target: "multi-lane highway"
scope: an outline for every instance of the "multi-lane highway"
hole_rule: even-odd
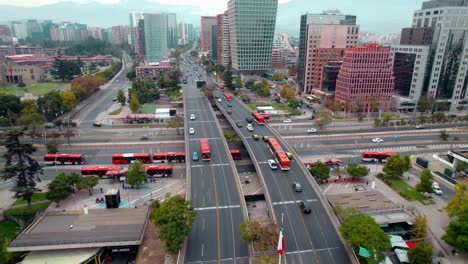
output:
[[[232,107],[228,107],[226,102],[223,98],[221,103],[217,103],[224,111],[231,110],[233,114],[225,116],[234,123],[241,122],[243,126],[240,131],[245,143],[251,148],[251,154],[259,164],[260,172],[256,171],[263,177],[265,184],[265,191],[269,195],[278,223],[284,214],[284,230],[286,254],[285,260],[289,263],[347,263],[351,262],[326,209],[319,199],[320,198],[299,166],[296,159],[292,160],[290,171],[272,170],[266,161],[273,158],[266,144],[261,140],[255,141],[252,137],[253,132],[261,136],[272,136],[273,134],[267,126],[254,125],[255,131],[250,133],[245,127],[247,123],[245,119],[251,113],[235,99],[231,101]],[[301,201],[311,202],[313,211],[309,214],[304,214],[297,205]],[[293,181],[302,184],[302,192],[295,192],[292,188]],[[215,92],[219,97],[224,98],[220,92]]]
[[[240,240],[239,226],[242,221],[246,219],[245,210],[245,205],[240,187],[236,170],[232,161],[218,123],[207,100],[196,87],[195,81],[197,74],[193,69],[196,65],[187,65],[183,70],[183,76],[188,79],[188,83],[184,87],[185,114],[187,118],[186,129],[193,128],[196,132],[188,137],[189,142],[188,147],[189,159],[197,151],[200,161],[190,161],[191,188],[190,192],[192,205],[197,211],[197,216],[187,240],[185,263],[249,263],[249,258],[248,246]],[[200,138],[208,138],[211,152],[211,161],[201,161]],[[191,120],[187,117],[193,114],[196,120]]]

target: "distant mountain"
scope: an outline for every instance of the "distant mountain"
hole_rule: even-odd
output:
[[[123,0],[118,4],[102,4],[95,2],[82,3],[70,2],[63,2],[35,7],[21,7],[5,5],[0,5],[1,21],[7,21],[33,18],[58,22],[65,21],[85,23],[89,26],[108,27],[114,25],[124,25],[129,23],[129,12],[136,11],[171,12],[177,14],[178,21],[182,19],[187,22],[199,25],[201,15],[217,15],[215,14],[205,14],[200,7],[188,5],[165,5],[144,0]],[[413,11],[420,8],[422,0],[415,0],[411,1],[405,0],[380,1],[370,0],[329,0],[325,1],[309,0],[291,0],[290,2],[278,5],[277,32],[285,32],[297,36],[299,32],[300,15],[307,13],[318,13],[328,9],[340,9],[342,13],[356,15],[362,31],[373,32],[400,32],[401,28],[411,26]]]

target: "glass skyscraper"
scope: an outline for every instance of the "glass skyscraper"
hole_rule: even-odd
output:
[[[230,0],[228,3],[228,18],[230,34],[232,68],[243,73],[259,73],[270,70],[271,66],[273,41],[275,28],[278,0]]]
[[[168,35],[167,18],[166,14],[162,13],[144,13],[144,28],[145,50],[146,60],[149,62],[158,62],[163,58],[167,57],[168,49]]]

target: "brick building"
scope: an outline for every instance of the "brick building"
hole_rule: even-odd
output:
[[[201,51],[204,52],[212,52],[213,28],[213,26],[217,25],[217,17],[213,16],[202,16],[201,19]]]
[[[136,76],[142,78],[151,78],[152,80],[156,80],[168,73],[172,70],[172,66],[170,65],[148,65],[144,66],[137,66],[136,69]]]

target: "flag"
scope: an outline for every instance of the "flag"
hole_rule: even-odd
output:
[[[277,251],[280,256],[282,256],[284,252],[284,239],[283,232],[283,228],[282,226],[280,232],[279,236],[278,245]]]
[[[370,253],[367,249],[363,247],[359,247],[359,255],[363,257],[368,258],[370,257]]]

